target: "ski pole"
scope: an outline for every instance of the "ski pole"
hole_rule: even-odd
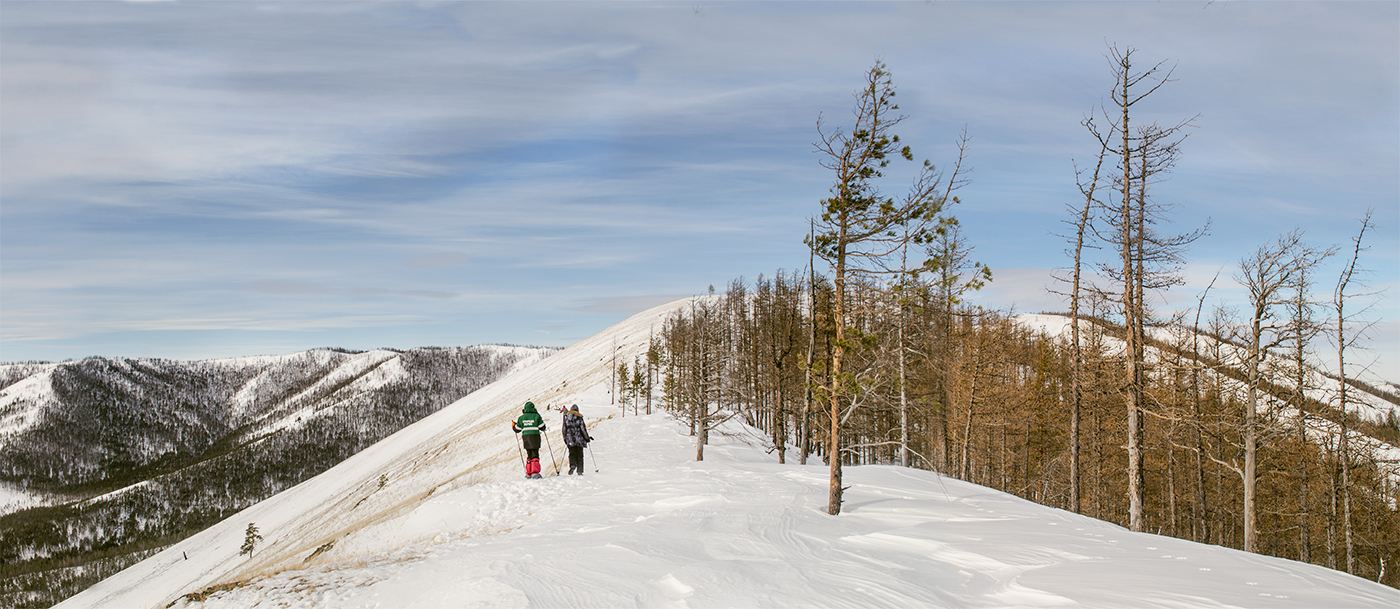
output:
[[[522,466],[528,469],[524,455],[523,450],[521,436],[517,433],[513,433],[517,440],[518,453],[522,462]]]
[[[595,466],[595,473],[598,473],[598,467],[596,462],[596,458],[592,452],[591,447],[587,447],[585,444],[589,454],[591,460],[592,459]]]
[[[555,473],[556,477],[558,475],[560,469],[558,465],[557,460],[552,450],[552,443],[549,442],[548,435],[547,433],[541,432],[544,437],[551,456],[551,461],[556,470]]]

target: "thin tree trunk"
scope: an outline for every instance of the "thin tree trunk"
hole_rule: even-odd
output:
[[[1244,416],[1244,441],[1245,461],[1243,474],[1243,496],[1244,550],[1250,552],[1258,552],[1256,512],[1257,442],[1257,425],[1258,385],[1260,381],[1261,337],[1263,311],[1256,307],[1251,324],[1250,357],[1248,363],[1248,395]]]
[[[1333,452],[1333,466],[1329,472],[1329,498],[1330,516],[1327,520],[1327,536],[1326,540],[1327,550],[1327,566],[1335,570],[1337,566],[1337,526],[1339,519],[1339,496],[1337,480],[1339,476],[1338,471],[1338,464],[1340,460],[1337,454]]]
[[[980,356],[974,352],[973,356],[968,404],[963,433],[963,443],[960,461],[960,472],[959,477],[964,480],[971,480],[970,461],[970,448],[972,443],[971,434],[973,416],[976,404],[977,383],[979,374],[976,358]]]
[[[1342,508],[1342,524],[1345,554],[1346,573],[1355,574],[1355,564],[1354,543],[1351,511],[1349,429],[1346,406],[1347,402],[1347,387],[1345,382],[1344,349],[1339,347],[1338,354],[1340,419],[1339,442],[1340,492]],[[1342,334],[1340,319],[1341,308],[1339,305],[1339,340]]]
[[[906,300],[908,296],[902,288],[897,294],[898,298],[897,304],[899,308],[897,341],[899,376],[900,457],[900,466],[909,468],[909,430],[905,330],[907,322],[906,315]],[[905,238],[906,242],[901,251],[901,263],[900,286],[906,286],[905,275],[907,269],[907,248],[908,233],[906,228]]]
[[[810,413],[813,396],[812,375],[816,337],[816,300],[815,255],[814,220],[809,220],[808,306],[808,341],[804,372],[804,397],[800,425],[800,464],[806,465],[811,446],[810,437]]]
[[[1176,495],[1175,452],[1172,444],[1168,441],[1167,448],[1168,453],[1167,468],[1167,494],[1169,509],[1170,526],[1169,528],[1171,536],[1175,537],[1179,537],[1178,528],[1178,519]]]
[[[1297,294],[1294,304],[1294,329],[1295,405],[1298,417],[1298,443],[1305,456],[1299,460],[1298,513],[1300,534],[1299,543],[1300,547],[1299,558],[1302,562],[1312,562],[1311,551],[1311,524],[1309,494],[1310,488],[1310,452],[1311,444],[1307,436],[1308,418],[1306,391],[1308,380],[1306,364],[1306,345],[1312,333],[1311,318],[1307,296],[1309,282],[1304,268],[1297,284]]]
[[[1094,439],[1093,439],[1095,478],[1093,504],[1094,518],[1105,519],[1103,501],[1105,493],[1104,486],[1104,461],[1101,431],[1102,422],[1098,410],[1092,410],[1092,423],[1094,431]]]
[[[1130,485],[1134,487],[1135,507],[1130,514],[1131,531],[1145,531],[1145,468],[1142,444],[1145,436],[1146,418],[1143,413],[1144,395],[1146,390],[1145,351],[1145,325],[1147,321],[1147,308],[1145,302],[1144,280],[1146,252],[1145,197],[1148,174],[1146,163],[1147,145],[1140,146],[1142,168],[1137,193],[1137,214],[1133,219],[1136,229],[1132,242],[1134,252],[1132,258],[1133,272],[1128,275],[1131,279],[1133,318],[1130,330],[1132,334],[1130,392],[1134,405],[1130,420],[1133,438],[1130,442]],[[1128,140],[1125,121],[1125,145]]]
[[[1299,402],[1299,443],[1305,452],[1304,458],[1300,459],[1301,465],[1300,483],[1298,488],[1299,494],[1300,561],[1312,563],[1311,548],[1311,523],[1309,499],[1310,477],[1309,458],[1306,452],[1309,446],[1309,441],[1306,434],[1307,423],[1307,412],[1303,410],[1301,396]]]
[[[1081,381],[1083,359],[1080,332],[1080,296],[1082,261],[1085,233],[1088,225],[1096,188],[1107,148],[1101,148],[1093,175],[1086,193],[1081,186],[1086,201],[1077,223],[1071,291],[1071,345],[1072,353],[1069,456],[1070,476],[1070,508],[1076,513],[1082,513],[1081,467],[1080,448],[1080,426],[1082,394]]]
[[[704,455],[704,448],[707,443],[709,427],[707,422],[702,420],[699,426],[699,432],[696,437],[696,461],[703,461]],[[705,408],[706,415],[708,415],[708,405]]]
[[[899,330],[899,373],[900,407],[899,411],[900,423],[900,466],[909,467],[910,463],[909,454],[909,423],[908,410],[906,357],[904,343],[904,329],[902,320]],[[901,305],[901,318],[903,313],[903,309]]]
[[[842,366],[845,348],[845,243],[845,225],[843,221],[838,242],[837,263],[833,280],[834,292],[835,343],[833,347],[830,375],[831,382],[830,409],[830,425],[828,441],[829,483],[828,514],[837,516],[841,511],[842,496],[842,459],[840,437],[841,423],[840,416],[841,396],[843,392]]]
[[[1340,422],[1338,454],[1341,473],[1341,484],[1342,520],[1346,561],[1346,571],[1351,574],[1355,574],[1355,546],[1353,530],[1351,504],[1349,427],[1347,407],[1348,401],[1346,378],[1345,355],[1347,344],[1345,329],[1346,321],[1344,310],[1347,289],[1355,272],[1363,238],[1370,225],[1371,213],[1369,209],[1362,221],[1362,227],[1355,241],[1355,248],[1349,264],[1343,271],[1334,294],[1334,303],[1337,314],[1338,400]]]
[[[1202,356],[1199,346],[1200,330],[1199,321],[1206,297],[1218,278],[1218,274],[1200,295],[1193,323],[1192,334],[1192,352],[1194,359],[1191,371],[1192,414],[1193,418],[1192,435],[1194,444],[1195,518],[1193,525],[1193,540],[1202,543],[1208,542],[1210,538],[1211,524],[1209,510],[1206,499],[1204,444],[1202,430],[1203,418],[1201,404],[1201,394],[1200,377],[1202,365]]]
[[[1140,303],[1136,303],[1137,283],[1135,279],[1135,247],[1132,187],[1132,152],[1129,125],[1130,100],[1126,75],[1128,66],[1124,66],[1124,76],[1118,93],[1121,110],[1121,140],[1122,167],[1121,206],[1121,243],[1123,291],[1122,295],[1125,331],[1125,352],[1127,383],[1125,398],[1127,414],[1127,490],[1129,509],[1129,529],[1136,532],[1143,532],[1143,469],[1139,417],[1141,389],[1138,384],[1140,380],[1139,365],[1138,325],[1141,321]]]

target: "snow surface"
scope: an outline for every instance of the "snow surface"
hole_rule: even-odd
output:
[[[1353,459],[1360,460],[1372,459],[1379,463],[1393,483],[1400,484],[1400,468],[1394,465],[1400,462],[1400,448],[1382,440],[1352,431]],[[1378,423],[1383,422],[1392,411],[1400,412],[1399,408],[1377,395],[1350,386],[1347,394],[1348,412]],[[1067,343],[1071,340],[1071,320],[1068,316],[1053,314],[1021,314],[1014,319],[1023,326]],[[1335,380],[1324,378],[1314,368],[1308,371],[1313,386],[1304,390],[1305,395],[1322,403],[1335,403],[1339,394]],[[1246,356],[1245,349],[1202,334],[1200,338],[1202,350],[1208,353],[1217,347],[1225,360],[1243,369]],[[1340,435],[1340,427],[1326,418],[1312,416],[1307,418],[1308,426],[1306,434],[1320,445],[1326,445]],[[1265,392],[1261,399],[1260,412],[1276,410],[1278,419],[1296,427],[1301,419],[1296,408]],[[1179,328],[1152,328],[1153,338],[1169,344],[1182,342],[1185,337],[1173,335],[1190,330]],[[1246,399],[1248,384],[1222,376],[1219,381],[1223,390],[1232,392],[1242,402]],[[1103,337],[1104,344],[1111,351],[1124,349],[1122,341],[1112,337]],[[1295,386],[1292,377],[1274,378],[1276,384],[1285,387]],[[1094,322],[1080,319],[1081,337],[1091,330]],[[1147,352],[1149,359],[1160,356],[1156,349],[1149,348]]]
[[[498,357],[512,356],[515,360],[507,374],[511,374],[528,367],[556,352],[554,349],[548,348],[526,347],[503,345],[486,345],[479,348],[492,349]]]
[[[46,494],[32,491],[13,485],[0,483],[0,516],[37,506],[52,504],[58,500]]]
[[[825,514],[826,467],[777,465],[774,457],[736,437],[722,438],[707,448],[705,462],[693,462],[693,444],[682,425],[662,414],[594,422],[599,473],[589,464],[586,476],[488,482],[444,493],[407,514],[379,526],[364,550],[390,542],[401,545],[398,551],[370,551],[351,559],[279,573],[184,607],[546,607],[1135,607],[1387,607],[1400,603],[1399,591],[1323,568],[1164,537],[1131,533],[1114,525],[1037,505],[1013,496],[924,471],[885,466],[851,468],[845,513],[837,518]]]
[[[1379,424],[1394,412],[1400,415],[1400,408],[1390,403],[1380,396],[1350,386],[1347,393],[1348,412]],[[1071,338],[1071,320],[1067,316],[1051,314],[1023,314],[1014,318],[1022,325],[1050,337],[1068,342]],[[1355,434],[1351,439],[1359,445],[1354,453],[1359,460],[1368,450],[1375,459],[1383,463],[1400,463],[1400,448],[1370,436]],[[1315,369],[1309,369],[1312,386],[1304,389],[1305,396],[1325,404],[1336,402],[1339,394],[1336,381],[1324,377]],[[1208,352],[1214,347],[1218,347],[1224,359],[1243,370],[1246,357],[1246,349],[1201,334],[1202,350]],[[1309,436],[1317,439],[1319,444],[1338,435],[1340,427],[1323,418],[1314,416],[1309,418]],[[1262,397],[1260,411],[1276,409],[1281,420],[1299,420],[1296,409],[1266,392]],[[1241,402],[1246,399],[1248,384],[1226,377],[1218,379],[1223,390],[1232,391]],[[1187,330],[1183,328],[1153,328],[1153,338],[1166,343],[1181,343],[1184,337],[1172,335]],[[1296,386],[1293,379],[1287,375],[1271,380],[1284,388]],[[1123,348],[1123,342],[1111,337],[1104,337],[1104,343],[1110,350]],[[1392,479],[1400,484],[1400,468],[1389,468]],[[1081,332],[1087,332],[1092,328],[1093,321],[1081,320]],[[1148,358],[1159,357],[1157,350],[1148,348]]]
[[[20,434],[41,423],[44,410],[56,402],[53,396],[52,379],[53,365],[30,366],[21,364],[2,367],[14,367],[21,366],[27,370],[33,368],[29,376],[4,388],[0,388],[0,448],[10,441],[9,437]],[[37,506],[61,504],[67,498],[26,489],[16,485],[0,484],[0,516]]]
[[[10,435],[18,435],[40,423],[44,407],[55,402],[53,398],[52,378],[53,368],[49,367],[0,390],[0,439]]]
[[[1392,411],[1400,415],[1400,408],[1381,397],[1354,387],[1348,387],[1348,412],[1376,423],[1382,423]],[[1018,324],[1066,342],[1071,339],[1071,320],[1068,316],[1053,314],[1022,314],[1014,318]],[[1314,361],[1309,372],[1314,386],[1304,390],[1308,397],[1323,403],[1335,403],[1339,394],[1336,380],[1321,377],[1319,363]],[[1213,349],[1219,349],[1223,360],[1243,370],[1248,356],[1246,348],[1220,341],[1206,334],[1200,334],[1201,350],[1208,353]],[[1185,337],[1179,335],[1185,332],[1188,338],[1190,329],[1177,327],[1156,327],[1148,329],[1152,338],[1167,344],[1180,344]],[[1111,352],[1123,350],[1123,342],[1113,337],[1104,337],[1104,344]],[[1080,319],[1081,337],[1093,327],[1094,321]],[[1246,387],[1244,383],[1226,381],[1226,385],[1232,387],[1242,395]],[[1273,382],[1286,387],[1291,385],[1292,378],[1280,378]],[[1157,350],[1148,348],[1148,359],[1158,357]],[[1382,388],[1395,386],[1386,382]]]
[[[71,598],[58,607],[363,607],[1113,607],[1400,607],[1400,591],[1322,567],[1141,533],[928,472],[890,466],[850,467],[844,514],[826,515],[827,470],[821,463],[778,465],[752,430],[733,420],[696,463],[694,442],[683,425],[663,414],[635,416],[609,404],[610,367],[643,351],[648,337],[680,303],[651,310],[473,393],[307,482],[279,494]],[[526,398],[546,407],[578,403],[597,441],[585,476],[525,480],[510,422]],[[564,455],[557,412],[549,412],[546,475]],[[237,554],[248,522],[256,522],[265,538],[252,558]],[[183,596],[209,590],[201,602]]]

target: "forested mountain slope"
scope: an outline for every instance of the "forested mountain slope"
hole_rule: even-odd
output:
[[[0,365],[0,500],[0,605],[45,606],[227,516],[321,472],[367,446],[522,365],[550,354],[552,349],[488,346],[357,352],[318,350],[291,355],[187,362],[161,360],[93,358],[65,363]]]

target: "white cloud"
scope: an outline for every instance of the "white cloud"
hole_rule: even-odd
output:
[[[1052,290],[1066,291],[1065,285],[1054,279],[1054,271],[1042,268],[1021,268],[992,268],[993,281],[979,291],[969,295],[968,301],[992,308],[1013,309],[1018,313],[1029,312],[1056,312],[1069,310],[1068,298],[1052,293]]]
[[[1228,267],[1215,294],[1227,298],[1229,268],[1248,248],[1302,224],[1318,244],[1348,240],[1359,210],[1372,205],[1386,229],[1374,241],[1379,284],[1400,279],[1397,196],[1400,8],[1391,3],[1219,3],[1206,7],[1181,3],[722,3],[696,12],[684,4],[294,3],[178,3],[158,6],[6,4],[0,27],[0,232],[5,339],[70,336],[134,329],[351,327],[433,323],[520,308],[576,333],[642,301],[617,295],[681,293],[806,263],[805,222],[831,184],[811,153],[816,116],[844,125],[859,75],[878,57],[891,65],[908,118],[899,131],[920,156],[947,163],[954,134],[967,125],[973,175],[960,210],[978,259],[996,267],[996,279],[974,301],[1026,311],[1066,309],[1045,268],[1067,263],[1054,236],[1063,203],[1076,197],[1070,160],[1092,150],[1077,121],[1107,96],[1105,41],[1136,45],[1146,57],[1177,60],[1177,78],[1141,116],[1165,120],[1203,114],[1174,176],[1156,191],[1163,200],[1181,203],[1176,221],[1187,228],[1215,216],[1215,234],[1193,245],[1184,286],[1163,295],[1163,308],[1190,306],[1216,267]]]

